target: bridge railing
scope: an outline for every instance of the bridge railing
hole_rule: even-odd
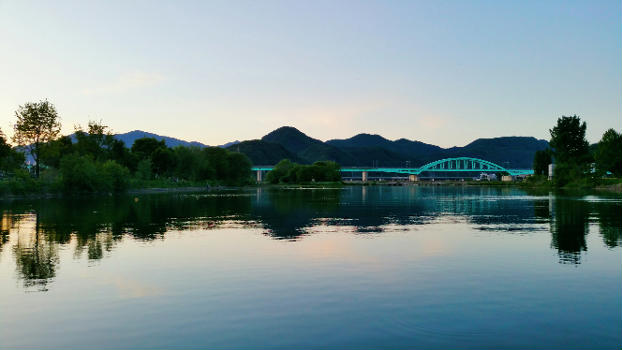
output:
[[[417,168],[405,167],[345,167],[341,168],[341,172],[377,172],[403,174],[418,175],[424,172],[506,172],[512,175],[529,175],[533,174],[533,169],[507,169],[497,164],[482,159],[467,157],[459,157],[455,158],[448,158],[439,160],[429,163]],[[253,166],[252,171],[269,171],[273,169],[273,166]]]

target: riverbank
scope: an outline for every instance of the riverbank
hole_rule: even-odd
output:
[[[352,181],[342,182],[346,186],[422,186],[426,187],[435,186],[444,186],[453,187],[457,186],[472,187],[518,188],[527,190],[550,191],[576,191],[589,192],[591,191],[613,193],[622,193],[622,179],[602,179],[595,184],[587,181],[572,182],[565,186],[561,187],[556,187],[553,182],[546,179],[533,179],[535,180],[515,181],[511,182],[493,181],[420,181],[416,182],[400,181],[369,181],[365,182],[359,181]]]
[[[33,199],[40,199],[87,195],[90,196],[122,194],[138,195],[143,194],[174,193],[185,193],[236,190],[255,187],[281,189],[335,189],[350,186],[408,186],[431,187],[482,187],[505,188],[515,188],[538,191],[565,191],[596,192],[622,194],[622,179],[607,179],[596,186],[588,186],[583,183],[557,188],[549,181],[530,181],[512,182],[490,181],[422,181],[418,182],[396,181],[370,181],[316,182],[293,184],[249,184],[238,186],[230,186],[200,182],[159,180],[141,181],[134,181],[128,189],[119,193],[107,192],[82,192],[68,193],[53,184],[41,182],[18,186],[13,185],[7,185],[6,181],[0,181],[0,198],[9,200],[26,198]],[[18,189],[13,193],[11,189]]]
[[[167,179],[145,180],[139,180],[133,179],[129,181],[127,188],[121,191],[114,192],[108,191],[68,191],[62,187],[60,183],[55,181],[48,181],[45,179],[34,179],[30,178],[20,179],[10,179],[0,180],[0,199],[17,199],[28,198],[37,199],[54,198],[70,196],[81,196],[125,194],[173,193],[196,192],[220,190],[231,190],[241,188],[245,186],[229,186],[216,182],[201,181],[201,182],[181,180],[177,181]]]

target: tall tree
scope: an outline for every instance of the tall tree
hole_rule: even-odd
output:
[[[102,161],[110,158],[110,153],[114,142],[114,138],[108,126],[106,126],[100,121],[89,121],[88,126],[88,130],[85,132],[80,125],[75,128],[75,136],[77,141],[75,147],[80,154],[85,155],[90,155],[96,160]]]
[[[15,114],[17,118],[17,122],[14,126],[14,132],[13,141],[20,146],[25,147],[33,158],[35,162],[35,174],[38,178],[40,171],[40,156],[43,145],[49,141],[54,140],[60,131],[61,127],[59,116],[53,104],[46,100],[38,102],[29,102],[19,107]]]
[[[602,172],[610,171],[618,177],[622,176],[622,134],[617,132],[613,129],[608,129],[603,135],[598,145],[595,156],[597,169]]]
[[[588,163],[590,159],[589,144],[585,137],[586,129],[586,123],[581,121],[580,117],[574,115],[570,117],[563,116],[557,120],[557,124],[554,128],[549,130],[551,136],[550,145],[553,150],[553,155],[556,162],[563,163],[573,163],[580,165]]]
[[[23,165],[24,160],[24,156],[22,152],[19,152],[11,147],[11,145],[7,143],[4,133],[0,129],[0,176],[4,172],[13,170]]]
[[[548,165],[552,162],[551,151],[548,149],[544,150],[535,151],[533,163],[534,175],[547,175],[548,171]]]

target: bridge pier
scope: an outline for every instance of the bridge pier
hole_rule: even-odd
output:
[[[256,173],[256,179],[258,183],[261,183],[263,180],[263,175],[262,170],[257,170]]]
[[[367,171],[363,171],[362,174],[362,182],[367,182],[368,178],[368,173]]]
[[[412,182],[418,182],[419,180],[417,175],[411,174],[409,176],[409,181]]]

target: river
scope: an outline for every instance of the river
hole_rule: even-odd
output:
[[[341,189],[282,189],[260,188],[221,192],[1,201],[0,274],[0,348],[302,348],[315,349],[328,348],[523,349],[615,349],[622,345],[622,198],[609,196],[536,193],[510,188],[431,186],[354,186]]]

